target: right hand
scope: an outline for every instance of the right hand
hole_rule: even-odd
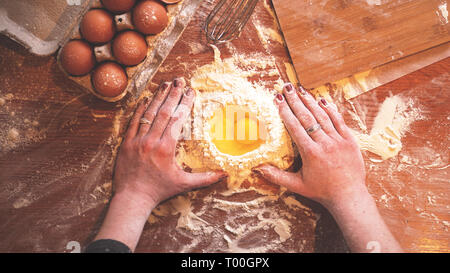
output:
[[[301,87],[298,95],[291,84],[287,84],[283,91],[284,95],[278,94],[274,102],[279,106],[280,115],[292,138],[296,144],[303,161],[303,166],[297,173],[287,172],[269,165],[258,166],[258,172],[268,180],[283,186],[294,192],[319,202],[329,210],[340,227],[350,249],[355,252],[365,252],[373,250],[370,246],[376,243],[380,252],[403,252],[402,248],[387,227],[377,209],[376,204],[365,186],[365,169],[363,159],[358,144],[338,112],[336,106],[322,99],[318,102]],[[318,122],[322,129],[307,133],[308,128],[312,128]]]
[[[269,181],[285,187],[291,191],[319,202],[326,207],[331,208],[347,202],[355,201],[367,197],[368,193],[365,184],[365,169],[363,159],[358,145],[335,105],[330,103],[323,99],[318,102],[307,92],[301,86],[298,92],[289,82],[283,89],[283,94],[278,94],[275,99],[275,103],[279,108],[280,115],[293,140],[297,146],[303,162],[302,168],[296,173],[288,172],[269,165],[262,165],[252,170]],[[322,128],[308,134],[306,130],[316,124],[318,122]]]

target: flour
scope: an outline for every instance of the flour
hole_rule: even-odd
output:
[[[302,209],[306,211],[304,212],[308,212],[310,209],[302,204],[296,199],[292,196],[287,196],[289,197],[283,198],[283,202],[291,209],[295,210]]]
[[[261,18],[258,16],[253,16],[252,19],[253,24],[256,29],[257,34],[260,41],[264,48],[269,52],[272,41],[280,45],[284,45],[285,43],[284,39],[281,33],[280,26],[279,28],[278,20],[273,9],[267,1],[262,1],[266,12],[272,17],[272,22],[271,26],[265,26],[261,21],[255,18]]]
[[[309,217],[312,227],[315,227],[316,215],[308,208],[291,196],[280,198],[286,200],[279,203],[280,195],[262,196],[244,201],[234,201],[223,199],[215,193],[210,193],[201,198],[201,206],[194,206],[194,200],[199,200],[198,192],[190,192],[183,196],[179,196],[160,205],[152,211],[149,223],[155,223],[171,215],[178,216],[176,231],[192,239],[189,244],[182,246],[181,251],[189,251],[208,239],[208,246],[213,248],[207,248],[202,251],[210,251],[215,249],[214,247],[222,246],[221,251],[232,252],[266,252],[270,250],[283,249],[283,243],[292,243],[292,232],[299,232],[298,215],[303,213]],[[227,214],[223,219],[223,223],[213,226],[208,220],[212,211],[222,211]],[[297,242],[294,250],[302,250],[302,243]]]
[[[8,131],[7,138],[10,142],[15,143],[19,141],[20,134],[19,133],[17,129],[13,128],[12,128]]]
[[[208,48],[208,47],[200,43],[190,42],[188,45],[190,49],[189,53],[192,55],[196,55],[207,50]]]
[[[273,8],[271,6],[269,2],[270,1],[264,0],[263,3],[264,7],[267,12],[272,18],[273,22],[273,26],[278,28],[279,27],[278,23],[278,19]]]
[[[112,136],[114,137],[118,137],[120,132],[121,124],[121,118],[123,117],[124,111],[123,109],[120,109],[115,116],[112,125]]]
[[[378,155],[384,160],[396,156],[402,148],[402,144],[401,139],[409,127],[412,122],[419,119],[423,119],[420,109],[413,106],[412,100],[406,101],[399,96],[387,97],[380,107],[373,126],[369,134],[366,134],[353,131],[358,140],[361,150],[366,150]]]
[[[171,201],[172,208],[173,206],[172,214],[180,214],[178,219],[176,228],[181,228],[188,229],[194,232],[194,234],[201,232],[203,234],[205,230],[208,234],[212,232],[211,228],[208,222],[204,220],[192,212],[192,208],[191,203],[189,199],[182,196],[178,196]]]
[[[262,26],[260,22],[256,21],[254,25],[257,31],[258,36],[263,45],[267,50],[269,48],[268,47],[271,43],[271,41],[276,42],[282,45],[284,45],[284,40],[283,38],[276,29],[270,28],[269,28]]]
[[[17,209],[29,206],[32,202],[32,201],[23,197],[21,197],[19,198],[13,202],[12,207],[13,205],[13,208]]]
[[[382,4],[382,0],[366,0],[366,3],[371,6],[380,6]]]
[[[347,112],[357,124],[358,129],[351,129],[352,133],[356,136],[361,150],[368,151],[379,156],[381,158],[370,158],[369,160],[375,163],[381,162],[398,154],[402,148],[402,144],[401,139],[409,128],[410,124],[417,120],[424,119],[420,109],[415,106],[412,99],[407,100],[398,96],[394,96],[386,99],[381,105],[370,132],[364,121],[365,113],[357,110],[356,105],[350,100],[347,101],[352,110]],[[362,93],[356,90],[345,88],[346,84],[341,82],[340,86],[344,86],[344,88],[339,90],[345,99],[350,99]],[[328,89],[324,86],[313,90],[313,94],[317,97],[323,97],[333,102]],[[358,82],[363,86],[365,83],[364,79],[367,75],[362,75],[365,73],[360,73]]]
[[[241,55],[222,60],[220,56],[220,51],[213,45],[214,52],[214,62],[203,66],[197,69],[190,80],[192,88],[199,91],[194,104],[192,120],[187,124],[193,128],[184,128],[185,132],[191,131],[190,139],[180,142],[177,160],[180,165],[187,165],[195,171],[201,171],[219,169],[226,171],[229,175],[228,184],[230,189],[238,189],[243,181],[247,179],[251,173],[251,169],[263,163],[269,163],[284,169],[288,168],[293,163],[294,153],[290,138],[279,115],[278,110],[274,102],[275,90],[264,88],[263,84],[250,82],[248,78],[258,73],[257,69],[277,70],[272,58],[264,59],[259,56],[245,58]],[[212,118],[214,112],[226,105],[235,105],[244,106],[256,115],[257,119],[264,122],[269,136],[259,148],[239,156],[234,156],[220,152],[212,142],[210,133],[211,127],[207,121]],[[251,69],[240,68],[250,65]]]
[[[437,15],[442,25],[448,24],[448,13],[447,4],[448,3],[444,2],[438,6],[438,10],[436,11],[436,15]]]

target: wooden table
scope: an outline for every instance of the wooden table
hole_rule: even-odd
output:
[[[36,57],[5,37],[0,38],[0,252],[68,252],[75,250],[68,242],[76,241],[84,248],[92,239],[98,230],[106,211],[112,188],[112,172],[116,153],[130,116],[136,103],[131,96],[116,104],[100,101],[82,90],[64,76],[55,63],[55,57]],[[403,147],[398,156],[381,162],[374,162],[370,153],[364,153],[368,175],[367,185],[387,223],[406,251],[419,252],[449,252],[450,205],[449,194],[448,154],[449,116],[450,59],[446,59],[350,100],[364,115],[364,121],[370,127],[381,103],[389,96],[396,95],[413,98],[422,111],[424,118],[413,123],[402,139]],[[268,251],[326,251],[337,252],[348,251],[339,229],[333,219],[323,207],[302,197],[295,196],[307,209],[292,212],[298,224],[292,227],[292,236],[283,243],[281,248],[269,248]],[[210,9],[205,1],[149,86],[150,91],[163,80],[169,80],[176,76],[184,76],[188,79],[192,69],[213,61],[212,50],[202,44],[204,36],[199,27]],[[168,215],[156,223],[146,225],[137,251],[226,251],[226,241],[215,237],[216,246],[205,241],[183,248],[191,242],[189,231],[176,229],[178,215]],[[267,6],[260,3],[241,37],[231,43],[242,53],[256,52],[275,57],[278,63],[289,62],[289,56],[284,46],[278,42],[261,43],[254,26],[258,23],[273,28],[273,18]],[[204,216],[216,230],[224,230],[223,223],[228,215],[222,211],[213,209]],[[202,197],[224,189],[224,183],[199,191],[193,203],[194,208],[201,205]],[[349,114],[349,102],[344,101],[339,104],[352,128],[356,126]],[[244,202],[257,195],[251,192],[232,197],[234,201]],[[260,240],[255,233],[244,240],[249,248]],[[264,235],[269,242],[278,236],[269,228]],[[311,217],[305,211],[321,216],[316,225],[311,222]],[[231,53],[223,46],[222,52],[226,58]],[[279,202],[273,202],[274,209],[283,205]]]

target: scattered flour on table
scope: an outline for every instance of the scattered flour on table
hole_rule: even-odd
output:
[[[361,150],[369,151],[379,156],[384,160],[396,156],[402,148],[401,138],[409,128],[410,124],[417,120],[424,119],[420,109],[415,107],[412,99],[405,99],[399,96],[393,96],[385,99],[385,100],[380,107],[373,126],[369,134],[361,133],[354,130],[353,131],[358,140]]]
[[[266,27],[262,25],[259,21],[255,19],[254,21],[254,25],[257,31],[258,36],[260,40],[264,47],[264,48],[268,49],[269,45],[273,42],[280,43],[278,44],[284,45],[284,40],[282,36],[280,34],[278,30],[270,27]]]
[[[4,152],[8,152],[26,144],[34,143],[39,141],[45,138],[45,132],[39,129],[39,122],[30,118],[23,118],[19,112],[20,108],[14,110],[16,111],[11,111],[9,103],[14,97],[13,93],[9,93],[0,98],[0,113],[7,114],[8,116],[8,121],[0,125],[0,153]]]
[[[366,0],[366,3],[371,6],[380,6],[382,4],[382,0]]]
[[[282,208],[273,205],[281,196],[263,196],[247,201],[232,201],[222,199],[212,193],[202,198],[202,206],[194,212],[192,201],[197,198],[197,192],[191,192],[186,195],[174,198],[154,209],[148,223],[155,223],[170,215],[178,215],[176,230],[193,239],[190,243],[183,246],[181,252],[188,251],[208,238],[210,247],[221,245],[225,240],[227,248],[225,252],[265,252],[276,249],[282,249],[282,244],[291,238],[296,219],[295,213],[303,213],[309,217],[311,224],[315,227],[317,216],[312,213],[311,209],[304,206],[292,196],[282,197],[284,202],[287,206]],[[207,221],[210,211],[215,209],[222,211],[227,215],[220,226],[215,226]],[[279,238],[269,240],[265,238],[270,231],[274,232]],[[257,241],[247,239],[258,235]]]
[[[448,24],[448,15],[447,2],[443,2],[438,6],[438,10],[436,10],[436,15],[438,16],[439,20],[440,21],[442,25]]]

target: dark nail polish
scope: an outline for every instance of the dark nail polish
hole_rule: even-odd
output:
[[[176,78],[176,80],[175,78],[173,82],[174,86],[175,87],[181,87],[183,85],[184,81],[184,79],[182,78]]]
[[[299,91],[302,96],[305,95],[306,95],[306,91],[303,87],[303,86],[300,85],[299,87]]]
[[[293,90],[294,89],[292,84],[290,83],[286,83],[285,86],[286,91],[289,93],[291,93]]]
[[[253,172],[257,174],[258,175],[263,176],[263,174],[261,170],[256,168],[253,168],[252,171]]]
[[[220,180],[221,179],[228,177],[228,173],[224,172],[221,172],[220,176]]]
[[[145,106],[147,103],[148,105],[149,99],[148,97],[145,97],[143,102]]]
[[[327,106],[328,105],[327,101],[323,98],[321,98],[320,101],[322,104],[322,105]]]
[[[277,93],[276,98],[279,102],[282,102],[283,100],[283,95],[279,93]]]

